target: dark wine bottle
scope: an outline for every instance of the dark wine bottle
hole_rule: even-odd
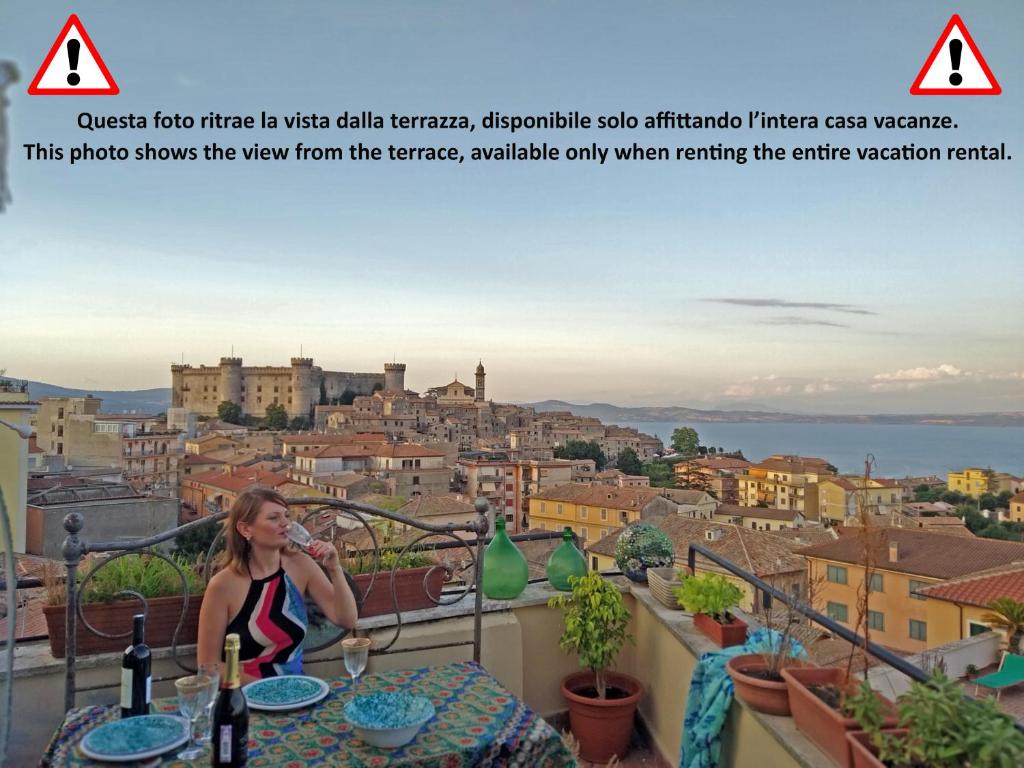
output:
[[[233,633],[226,636],[224,656],[225,666],[219,693],[213,710],[212,731],[212,764],[215,768],[234,767],[246,766],[248,754],[248,723],[249,719],[247,703],[240,686],[239,654],[240,650],[240,638],[238,634]]]
[[[151,698],[151,651],[144,641],[145,614],[138,614],[133,617],[133,634],[132,645],[125,650],[122,661],[121,693],[120,697],[121,717],[125,718],[149,713]]]

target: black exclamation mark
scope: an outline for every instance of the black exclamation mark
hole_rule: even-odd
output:
[[[78,73],[74,71],[78,69],[79,57],[81,42],[75,39],[71,39],[66,44],[70,68],[72,70],[67,76],[67,83],[72,86],[77,86],[81,79]]]
[[[953,72],[949,77],[950,84],[954,86],[958,86],[962,83],[963,79],[959,72],[963,45],[962,41],[958,39],[950,40],[948,45],[950,54]]]

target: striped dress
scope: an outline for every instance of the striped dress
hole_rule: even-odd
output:
[[[238,633],[241,639],[240,658],[243,673],[255,678],[262,678],[290,674],[302,674],[303,642],[307,627],[306,607],[301,593],[282,567],[275,573],[263,579],[252,578],[246,598],[239,612],[228,625],[226,633]]]

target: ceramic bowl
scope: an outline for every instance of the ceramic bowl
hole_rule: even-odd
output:
[[[380,692],[355,697],[345,705],[343,712],[344,718],[355,730],[357,737],[367,743],[380,748],[391,749],[403,746],[413,740],[424,724],[434,717],[435,710],[431,701],[427,698],[406,693],[391,693]]]

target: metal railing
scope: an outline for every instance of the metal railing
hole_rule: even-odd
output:
[[[870,654],[887,665],[917,682],[926,683],[931,679],[929,673],[889,650],[866,639],[856,632],[840,624],[831,618],[815,610],[811,606],[736,565],[732,562],[700,545],[690,543],[688,550],[687,564],[692,574],[696,574],[696,558],[698,554],[714,563],[755,587],[761,593],[762,607],[766,612],[771,610],[772,600],[776,599],[815,623]],[[1018,731],[1024,732],[1024,724],[1015,719],[1015,724]]]
[[[370,505],[330,498],[287,498],[289,507],[308,508],[305,520],[332,510],[337,515],[350,518],[367,530],[372,543],[373,563],[370,581],[365,594],[369,594],[380,571],[381,545],[369,519],[380,518],[423,532],[396,549],[398,555],[391,571],[391,590],[396,619],[395,634],[388,642],[374,649],[374,653],[388,653],[401,634],[402,621],[395,576],[404,555],[416,548],[466,548],[469,563],[464,570],[471,571],[472,577],[464,581],[464,588],[455,593],[444,593],[436,598],[427,591],[428,598],[437,605],[449,605],[463,599],[471,592],[475,593],[473,639],[460,642],[402,648],[390,653],[400,653],[472,645],[474,661],[479,661],[481,652],[483,548],[487,542],[489,504],[483,498],[475,502],[476,519],[465,523],[432,524]],[[177,657],[177,640],[187,611],[189,598],[186,577],[179,564],[153,548],[185,533],[224,520],[228,513],[220,512],[150,537],[128,540],[92,542],[83,537],[84,517],[73,511],[64,518],[64,527],[68,534],[63,543],[62,553],[67,571],[65,589],[65,712],[75,705],[76,691],[115,687],[115,684],[78,689],[76,676],[78,621],[82,621],[84,628],[102,637],[112,638],[130,635],[111,635],[92,627],[83,615],[81,597],[89,579],[98,571],[114,560],[132,553],[148,554],[168,561],[177,570],[182,582],[183,605],[171,644],[173,660],[184,670],[193,671]],[[79,583],[78,570],[84,557],[91,553],[107,554],[109,558],[95,568]],[[214,539],[207,553],[205,578],[209,578],[213,555],[224,537],[221,530]],[[320,650],[337,642],[348,631],[339,627],[334,635],[307,650]],[[123,593],[141,600],[144,612],[149,608],[143,595],[126,589]],[[431,537],[442,537],[450,540],[426,545],[420,543]],[[439,564],[430,569],[446,568]],[[334,657],[316,661],[333,661]]]

